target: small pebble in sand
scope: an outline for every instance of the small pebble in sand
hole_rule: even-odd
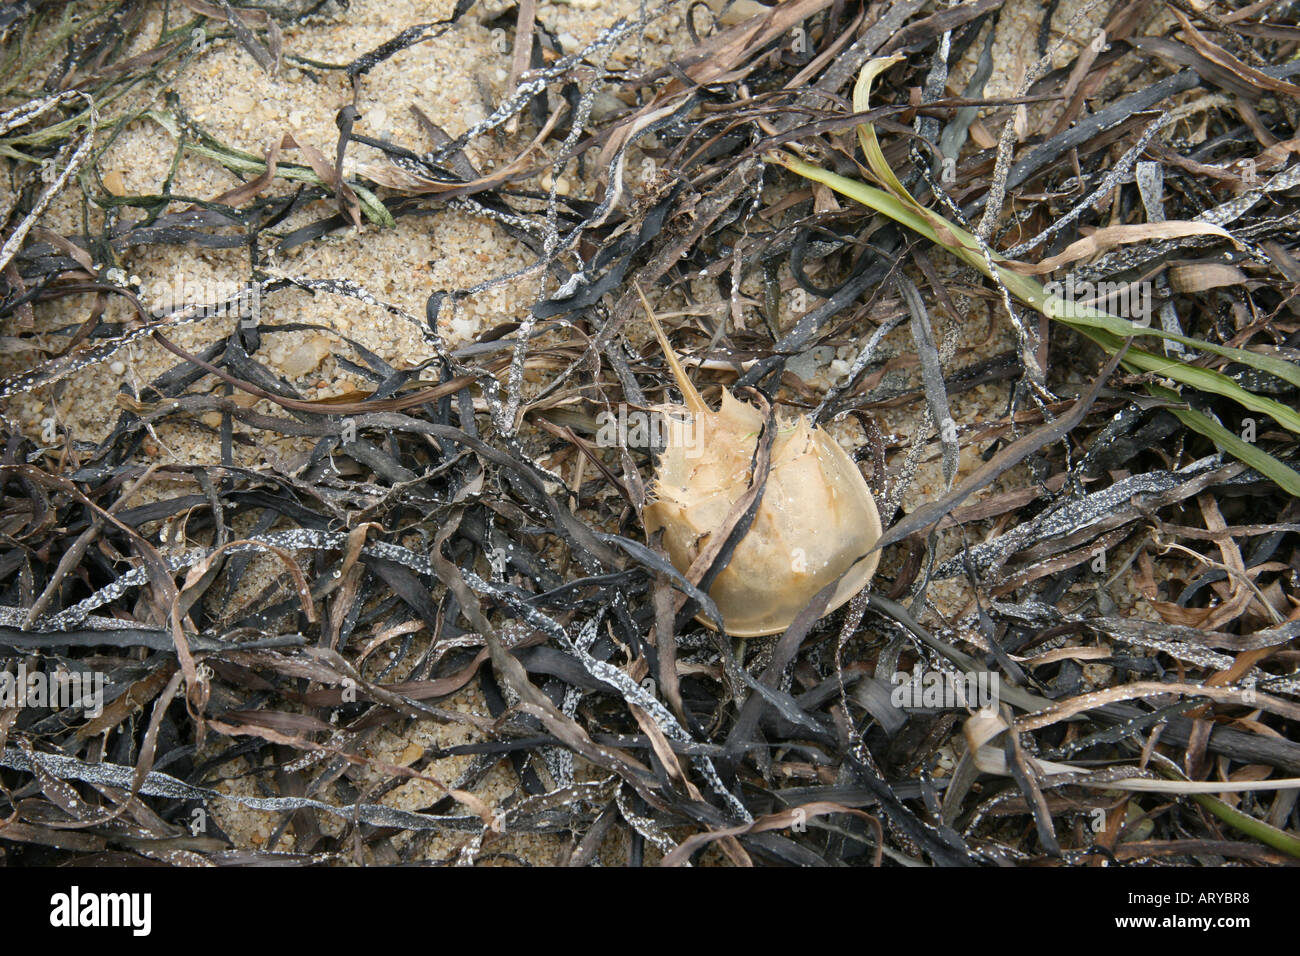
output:
[[[280,363],[284,373],[291,378],[298,379],[315,370],[330,353],[328,341],[324,336],[314,335],[301,343]]]

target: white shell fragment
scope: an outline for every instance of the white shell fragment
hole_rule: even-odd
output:
[[[823,428],[810,426],[802,415],[789,420],[779,412],[767,483],[752,525],[708,591],[720,610],[727,634],[747,638],[784,631],[812,598],[871,548],[883,533],[875,501],[855,463]],[[664,406],[667,441],[643,516],[647,534],[663,531],[662,541],[674,566],[684,573],[713,536],[722,531],[732,506],[750,488],[750,469],[765,415],[723,390],[721,409],[711,411],[681,368],[652,312],[650,319],[687,404]],[[836,589],[826,613],[846,602],[868,584],[879,562],[876,552],[855,565]],[[702,615],[696,618],[710,627],[713,623]]]

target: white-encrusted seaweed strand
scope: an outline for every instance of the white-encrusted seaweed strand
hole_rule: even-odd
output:
[[[558,193],[561,171],[568,161],[568,157],[584,133],[599,87],[594,81],[584,89],[570,124],[570,131],[559,148],[559,158],[552,165],[550,186],[547,193],[543,250],[539,266],[546,269],[557,259],[561,242],[558,221]],[[506,406],[497,427],[507,433],[513,433],[522,396],[524,369],[528,348],[537,320],[536,313],[531,309],[524,315],[516,335],[516,342],[508,379]],[[598,72],[602,71],[612,48],[602,47],[595,65]],[[571,248],[576,237],[581,234],[584,224],[580,224],[571,233],[564,247]]]
[[[566,748],[554,746],[543,748],[543,756],[558,786],[567,786],[573,783],[574,766],[573,753]],[[605,617],[603,607],[595,616],[583,624],[574,644],[585,651],[589,650],[599,633],[599,627]],[[578,705],[584,695],[583,688],[571,685],[565,689],[561,704],[561,712],[572,720],[576,715]]]
[[[872,334],[854,360],[852,365],[843,380],[844,388],[848,388],[866,368],[873,358],[877,348],[884,337],[902,322],[905,317],[903,312],[891,318],[887,318]],[[830,389],[812,414],[810,419],[813,424],[820,422],[828,403],[842,393],[843,389]]]
[[[1258,188],[1244,193],[1196,216],[1193,221],[1223,226],[1237,219],[1269,193],[1286,190],[1300,184],[1300,162],[1273,176]]]
[[[1045,511],[1031,521],[1018,525],[1003,535],[970,547],[966,552],[945,562],[934,573],[933,578],[937,580],[964,573],[967,560],[978,570],[985,570],[1004,556],[1016,554],[1026,542],[1078,531],[1103,520],[1128,503],[1133,496],[1158,494],[1178,487],[1220,465],[1213,455],[1174,471],[1151,472],[1128,476],[1099,491],[1063,501],[1060,507]],[[1238,476],[1237,480],[1247,480],[1250,476]]]
[[[53,384],[82,369],[106,361],[123,348],[157,332],[202,321],[217,315],[241,314],[244,306],[254,304],[264,293],[267,282],[252,282],[223,302],[199,305],[189,305],[163,316],[160,321],[130,329],[89,348],[43,363],[22,373],[0,381],[0,399],[28,392],[36,388]]]
[[[624,820],[640,835],[658,849],[666,856],[677,848],[677,844],[649,818],[636,813],[627,797],[625,788],[620,788],[615,795],[615,802]],[[685,865],[691,865],[688,860]]]
[[[4,269],[21,247],[28,233],[61,190],[90,154],[99,122],[98,114],[93,98],[87,94],[79,93],[87,102],[90,116],[88,126],[79,142],[74,146],[71,140],[62,148],[53,163],[66,162],[63,170],[50,181],[22,222],[14,229],[0,250],[0,270]],[[21,122],[13,125],[21,125],[43,112],[44,108],[38,107],[36,111],[25,116]]]
[[[593,677],[614,688],[628,701],[643,709],[666,736],[681,743],[694,743],[690,735],[663,704],[623,671],[590,655],[586,649],[594,638],[594,628],[589,641],[585,631],[576,643],[560,624],[506,590],[497,588],[467,570],[463,572],[467,583],[477,591],[507,603],[523,621],[555,638]],[[144,568],[133,568],[108,585],[72,607],[33,623],[32,627],[51,630],[66,630],[76,626],[94,610],[125,594],[129,588],[146,584],[149,576]],[[347,545],[346,533],[296,529],[289,531],[272,533],[227,547],[228,554],[271,549],[337,550]],[[434,577],[434,569],[428,559],[406,548],[386,542],[376,542],[362,548],[362,553],[398,563],[426,576]],[[708,756],[691,756],[691,763],[718,796],[724,800],[734,816],[748,823],[753,819],[749,812],[726,787]],[[166,569],[172,573],[199,564],[212,552],[204,549],[195,549],[180,555],[163,558]]]
[[[218,800],[229,801],[254,810],[280,813],[302,809],[319,810],[349,822],[360,822],[377,826],[413,830],[474,831],[483,825],[476,815],[442,817],[401,810],[383,805],[366,803],[349,806],[337,806],[306,797],[254,797],[224,792],[192,784],[158,771],[150,771],[139,787],[139,794],[179,800]],[[106,762],[91,764],[58,753],[42,753],[39,758],[42,768],[60,780],[77,780],[100,786],[109,786],[125,791],[131,790],[136,768]],[[19,748],[5,748],[0,757],[0,766],[24,772],[33,772],[31,761]]]
[[[509,97],[490,115],[454,139],[434,149],[423,158],[428,163],[439,164],[478,137],[503,125],[520,112],[554,80],[561,78],[575,66],[599,52],[612,48],[640,25],[638,21],[619,20],[598,34],[594,40],[582,49],[562,57],[551,66],[537,72],[519,84],[514,93]],[[648,15],[650,19],[657,18],[675,3],[670,0]]]
[[[675,716],[655,697],[620,669],[593,657],[583,648],[576,644],[560,624],[507,591],[496,588],[469,570],[462,572],[466,582],[476,590],[508,603],[527,623],[551,635],[576,658],[593,677],[617,689],[624,699],[644,710],[666,736],[681,743],[693,743],[691,736],[678,722]],[[753,822],[752,815],[725,786],[709,758],[705,756],[692,756],[691,763],[701,774],[714,792],[726,802],[735,816],[747,823]]]
[[[320,291],[352,298],[385,311],[414,325],[420,332],[422,336],[435,350],[439,357],[450,364],[452,360],[448,353],[444,342],[436,328],[432,328],[421,318],[379,298],[359,283],[348,279],[319,279],[302,276],[284,276],[295,286],[312,291]]]

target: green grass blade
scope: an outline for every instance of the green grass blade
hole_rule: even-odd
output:
[[[1274,357],[1205,342],[1143,325],[1093,309],[1084,309],[1047,294],[1040,282],[996,265],[998,276],[1017,299],[1059,322],[1077,330],[1094,329],[1122,338],[1149,336],[1173,339],[1197,349],[1213,352],[1265,371],[1300,386],[1300,368]],[[805,178],[820,182],[916,231],[992,278],[985,256],[968,232],[944,221],[949,232],[961,244],[955,247],[944,242],[928,218],[884,190],[841,176],[783,154],[768,157]],[[1133,370],[1150,372],[1199,389],[1233,399],[1253,411],[1270,416],[1289,430],[1300,434],[1300,413],[1292,408],[1244,389],[1224,374],[1134,348],[1124,363]],[[1089,335],[1112,352],[1118,345]]]
[[[1199,411],[1183,406],[1174,405],[1167,409],[1187,427],[1209,439],[1219,447],[1261,474],[1267,477],[1293,496],[1300,497],[1300,473]],[[1154,396],[1176,402],[1180,401],[1178,394],[1172,390],[1156,385],[1147,385],[1147,391]]]
[[[1000,278],[1017,299],[1093,340],[1112,355],[1128,337],[1151,336],[1172,339],[1197,349],[1223,355],[1300,386],[1300,369],[1281,359],[1214,344],[1136,324],[1100,310],[1072,307],[1073,315],[1065,315],[1064,301],[1047,294],[1039,282],[994,264]],[[987,260],[968,232],[945,221],[949,234],[959,245],[945,242],[927,215],[887,191],[836,174],[784,154],[770,154],[768,159],[803,177],[818,182],[889,217],[938,244],[992,279]],[[1193,388],[1230,398],[1244,407],[1270,417],[1292,432],[1300,433],[1300,413],[1286,405],[1244,389],[1226,375],[1133,347],[1128,350],[1123,364],[1128,371],[1153,373]],[[1201,413],[1183,406],[1170,410],[1188,428],[1205,437],[1294,496],[1300,497],[1300,474],[1282,462]],[[1173,390],[1150,386],[1151,392],[1180,403],[1183,399]]]
[[[998,266],[998,277],[1017,298],[1051,318],[1075,328],[1088,327],[1103,329],[1123,338],[1156,337],[1176,341],[1195,349],[1223,356],[1265,372],[1300,388],[1300,367],[1281,358],[1212,343],[1134,322],[1090,307],[1069,303],[1046,292],[1042,284],[1031,278]],[[803,177],[823,184],[845,196],[884,214],[942,246],[992,279],[986,258],[970,233],[944,219],[944,226],[962,245],[957,248],[944,241],[928,218],[936,214],[925,215],[886,191],[828,171],[785,154],[769,154],[768,159]],[[994,260],[1008,261],[994,253]]]
[[[1300,838],[1272,826],[1265,821],[1259,820],[1232,807],[1221,800],[1208,794],[1193,794],[1191,798],[1232,828],[1290,856],[1300,858]]]
[[[191,139],[186,141],[185,147],[192,152],[212,159],[234,172],[255,176],[264,173],[267,167],[264,159],[253,154],[218,144],[214,141],[206,142],[197,142]],[[357,197],[363,211],[371,222],[383,227],[395,227],[395,220],[383,204],[371,191],[357,184],[349,183]],[[309,166],[282,162],[277,164],[276,173],[277,178],[308,183],[331,189]],[[171,135],[178,138],[181,134],[180,125],[174,116],[160,111],[150,110],[144,114],[159,124]]]

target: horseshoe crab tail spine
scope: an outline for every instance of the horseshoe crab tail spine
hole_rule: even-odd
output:
[[[633,284],[646,312],[655,334],[687,406],[693,414],[706,413],[710,411],[700,394],[686,374],[670,344],[639,283],[634,280]]]

